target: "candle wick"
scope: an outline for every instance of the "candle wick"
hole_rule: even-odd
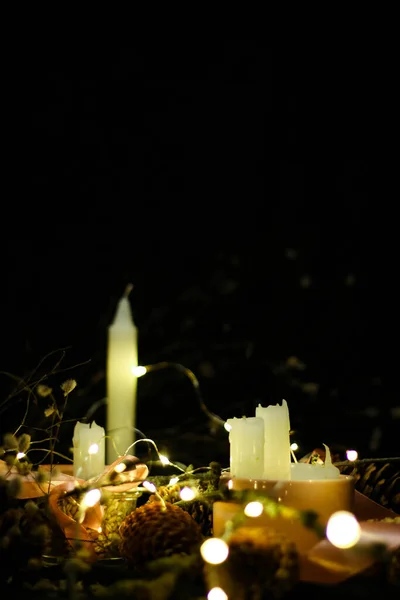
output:
[[[131,292],[134,287],[135,286],[131,283],[126,286],[124,294],[124,298],[128,298]]]

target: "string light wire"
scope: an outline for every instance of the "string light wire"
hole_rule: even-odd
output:
[[[201,394],[199,381],[194,373],[188,368],[178,363],[163,361],[158,363],[138,367],[133,369],[133,372],[138,378],[148,373],[159,370],[164,369],[172,368],[185,375],[192,383],[200,408],[210,421],[218,425],[223,427],[225,423],[223,419],[208,409]]]

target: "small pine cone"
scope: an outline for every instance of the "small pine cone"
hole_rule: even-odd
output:
[[[174,554],[190,554],[193,550],[203,539],[200,528],[190,515],[179,507],[169,503],[165,503],[165,507],[159,502],[148,502],[134,511],[124,519],[120,527],[121,540],[120,545],[120,553],[127,561],[131,567],[139,567],[148,561]]]
[[[162,486],[157,488],[157,493],[164,501],[172,504],[180,500],[180,494],[181,486],[177,484],[172,485]],[[149,497],[148,502],[159,502],[159,498],[154,494]]]
[[[234,532],[229,540],[229,554],[227,560],[220,565],[206,565],[205,570],[206,579],[210,585],[218,585],[224,589],[229,597],[233,597],[237,600],[247,600],[267,597],[280,598],[290,591],[299,582],[299,555],[294,544],[289,542],[282,536],[272,531],[257,527],[242,527]]]
[[[189,513],[194,520],[200,527],[203,536],[208,537],[212,536],[213,526],[213,508],[212,504],[204,501],[195,499],[196,500],[185,502],[181,502],[180,505],[182,509]]]

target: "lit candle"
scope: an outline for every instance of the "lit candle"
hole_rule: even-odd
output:
[[[286,400],[282,400],[282,406],[276,405],[271,405],[263,408],[260,404],[256,409],[256,417],[262,418],[264,422],[264,479],[275,480],[289,480],[291,477],[290,432],[289,412]]]
[[[94,422],[91,424],[77,422],[74,429],[73,443],[74,469],[74,477],[85,480],[98,476],[104,471],[105,465],[105,430]]]
[[[256,417],[244,418],[233,418],[227,420],[229,430],[230,452],[230,472],[233,477],[257,479],[262,478],[263,474],[264,440],[264,424],[263,419]]]
[[[111,464],[118,456],[124,454],[134,441],[134,434],[136,415],[136,396],[137,378],[133,371],[138,366],[137,330],[132,317],[128,296],[131,286],[129,286],[123,298],[119,301],[114,320],[108,330],[107,380],[107,435],[111,437],[107,439],[107,463]]]

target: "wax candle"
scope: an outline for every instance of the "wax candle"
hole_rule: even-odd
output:
[[[304,480],[334,479],[340,478],[340,470],[334,466],[332,462],[330,450],[328,446],[324,444],[326,452],[325,455],[325,463],[320,464],[316,463],[313,464],[309,463],[293,463],[291,466],[291,479],[299,481]]]
[[[265,407],[260,406],[256,407],[256,417],[264,419],[264,479],[275,480],[289,480],[291,477],[291,471],[290,466],[291,462],[290,447],[290,426],[288,406],[286,400],[282,400],[282,406],[276,405],[272,405]]]
[[[105,430],[94,422],[91,424],[77,422],[74,429],[73,441],[74,469],[74,477],[86,480],[99,475],[104,471],[105,465]]]
[[[124,454],[135,440],[134,433],[136,417],[136,396],[137,378],[133,370],[138,365],[137,332],[132,316],[127,292],[124,297],[119,301],[114,320],[110,326],[108,332],[107,379],[107,435],[111,437],[107,441],[107,463],[111,464],[118,456]]]
[[[228,427],[230,427],[229,433],[230,449],[230,473],[234,477],[257,479],[262,478],[263,474],[264,450],[264,424],[263,419],[256,417],[244,418],[233,418],[227,420]]]

